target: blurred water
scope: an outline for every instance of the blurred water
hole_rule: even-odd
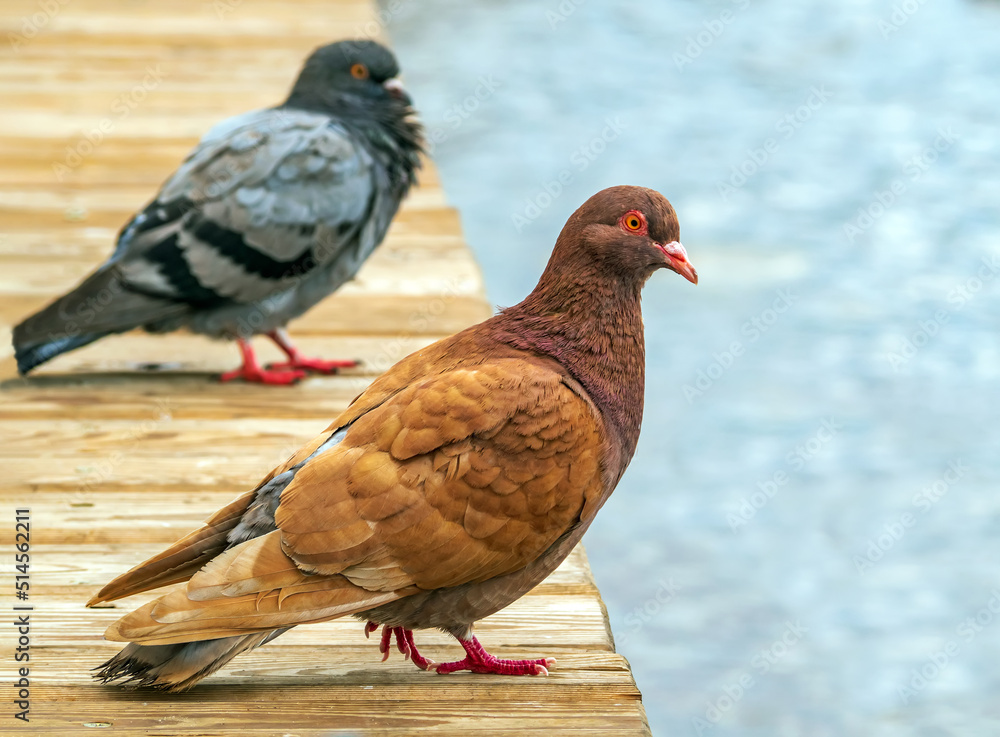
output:
[[[666,193],[680,214],[683,240],[702,278],[697,288],[666,272],[655,275],[644,296],[648,351],[646,418],[636,460],[585,540],[621,650],[633,664],[655,735],[986,735],[1000,733],[1000,499],[996,425],[1000,371],[1000,86],[1000,5],[986,2],[586,2],[395,0],[388,29],[435,144],[434,154],[497,305],[514,304],[531,289],[567,216],[587,197],[605,186],[630,182]]]

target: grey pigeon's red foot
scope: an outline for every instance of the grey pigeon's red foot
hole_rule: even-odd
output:
[[[501,660],[488,653],[474,636],[469,640],[458,639],[460,643],[466,651],[467,657],[463,660],[440,664],[436,668],[436,672],[440,674],[446,674],[462,670],[469,670],[475,673],[480,673],[504,675],[548,675],[548,668],[553,667],[556,661],[552,658],[548,658],[532,660]]]
[[[305,358],[292,343],[284,330],[278,329],[267,334],[289,358],[287,362],[269,364],[268,368],[274,370],[300,370],[325,374],[332,374],[343,368],[354,368],[361,364],[358,360],[327,360],[316,358]]]
[[[224,373],[220,377],[220,381],[224,383],[230,381],[240,379],[247,382],[274,385],[285,385],[294,384],[306,376],[305,371],[295,369],[291,370],[262,369],[259,365],[251,345],[247,340],[238,339],[238,345],[242,354],[243,364],[239,369]]]
[[[404,657],[411,659],[414,664],[422,670],[428,670],[434,665],[435,661],[423,657],[416,648],[412,630],[401,627],[390,627],[387,625],[383,627],[379,649],[383,656],[383,663],[389,658],[391,637],[395,635],[397,647]],[[379,624],[373,621],[368,621],[365,627],[366,638],[373,632],[378,629]]]

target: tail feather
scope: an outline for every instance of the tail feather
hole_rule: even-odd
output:
[[[263,645],[290,629],[285,628],[262,633],[178,644],[149,646],[132,643],[95,670],[94,678],[104,683],[119,681],[125,688],[148,688],[172,692],[185,691],[202,679],[221,668],[239,654]]]
[[[359,613],[416,592],[407,580],[395,591],[368,590],[342,575],[312,575],[301,570],[283,551],[280,533],[254,521],[254,510],[265,510],[288,483],[288,472],[330,438],[327,431],[268,476],[256,490],[242,494],[182,540],[109,583],[87,605],[96,604],[187,580],[189,584],[149,602],[111,625],[105,634],[107,640],[128,642],[121,652],[95,670],[94,678],[105,683],[117,681],[127,688],[149,688],[175,692],[190,688],[241,653],[267,643],[297,624],[316,622]],[[257,533],[255,537],[239,542],[245,535]],[[268,515],[273,527],[273,510]]]
[[[223,666],[239,654],[265,644],[297,624],[306,624],[357,613],[400,598],[401,592],[369,592],[354,586],[340,576],[304,581],[301,586],[271,591],[262,596],[251,595],[208,602],[192,602],[181,589],[154,600],[110,626],[105,639],[130,642],[120,652],[97,669],[94,678],[104,683],[118,681],[127,688],[150,688],[175,692],[185,690]]]
[[[228,533],[235,528],[254,499],[256,492],[250,491],[241,495],[206,521],[204,525],[183,538],[166,550],[119,576],[105,586],[86,605],[92,606],[98,603],[115,600],[189,579],[208,562],[225,551],[229,544]]]
[[[13,341],[19,373],[23,375],[61,354],[83,346],[111,334],[124,332],[140,326],[165,320],[181,315],[190,309],[185,304],[132,291],[121,280],[115,267],[105,266],[92,274],[73,290],[23,321],[14,328]]]
[[[52,339],[47,342],[32,344],[14,343],[18,373],[23,376],[36,367],[64,353],[80,348],[108,335],[110,333],[105,332],[101,333],[92,333],[73,337],[67,336]]]
[[[411,587],[390,591],[368,590],[353,584],[346,576],[308,574],[298,569],[282,550],[280,532],[274,532],[233,547],[207,565],[182,588],[168,593],[148,603],[113,623],[104,634],[108,640],[160,645],[264,632],[299,624],[317,622],[363,611],[398,599],[416,591]]]

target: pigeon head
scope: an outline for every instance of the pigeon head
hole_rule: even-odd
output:
[[[697,272],[687,259],[687,254],[679,239],[679,224],[677,216],[669,201],[655,190],[633,186],[616,186],[601,191],[591,197],[569,218],[560,235],[553,253],[553,262],[589,261],[603,272],[616,274],[626,279],[634,278],[643,282],[658,268],[669,268],[696,285],[698,281]]]
[[[285,105],[304,108],[325,107],[335,100],[373,103],[400,102],[408,106],[411,102],[398,79],[399,66],[392,52],[380,44],[370,40],[346,40],[319,47],[308,57]]]

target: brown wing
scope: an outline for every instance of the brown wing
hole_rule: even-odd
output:
[[[560,375],[521,360],[506,359],[473,368],[459,369],[410,385],[355,421],[340,444],[308,462],[285,491],[276,516],[286,552],[302,569],[325,574],[341,573],[365,588],[383,590],[405,584],[431,589],[480,581],[517,570],[540,555],[577,520],[588,497],[600,495],[600,438],[597,420],[589,405],[566,385]]]
[[[111,627],[108,638],[158,644],[241,634],[327,619],[367,609],[424,590],[481,581],[520,569],[539,556],[578,521],[585,504],[601,496],[599,423],[589,404],[567,386],[559,374],[525,361],[506,359],[469,369],[456,369],[400,390],[353,422],[343,439],[306,462],[283,492],[276,517],[279,530],[226,550],[190,579],[186,587],[144,606]]]

